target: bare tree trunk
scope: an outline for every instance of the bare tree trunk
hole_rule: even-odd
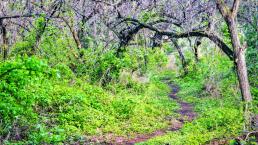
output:
[[[182,66],[184,70],[184,73],[187,74],[188,73],[187,64],[185,58],[181,49],[176,40],[172,39],[171,40],[172,42],[176,48],[178,52],[180,60],[181,60]]]
[[[245,48],[240,45],[240,43],[239,39],[235,22],[234,21],[236,20],[231,20],[233,21],[229,21],[228,23],[231,36],[232,44],[234,48],[235,54],[235,61],[237,68],[240,86],[244,88],[242,89],[241,90],[242,94],[246,101],[250,102],[252,100],[250,91],[247,90],[250,90],[249,83],[248,84],[247,70],[245,58]]]
[[[78,29],[77,32],[77,36],[79,40],[81,43],[81,47],[85,49],[88,48],[88,45],[85,39],[85,24],[87,20],[86,16],[84,15],[82,15],[82,17],[81,24],[80,24]],[[82,4],[83,7],[86,7],[86,1],[83,1]],[[83,14],[87,13],[86,12],[86,9],[83,9]],[[94,15],[92,14],[94,13],[90,14],[90,15]]]
[[[68,20],[62,17],[60,17],[66,24],[67,25],[69,29],[76,44],[78,50],[80,50],[82,47],[82,45],[77,33],[73,28],[73,26],[69,24]]]
[[[201,46],[201,41],[202,37],[197,37],[195,41],[194,48],[194,53],[196,62],[199,62],[199,55],[198,48],[200,44]]]
[[[235,20],[231,18],[232,19],[228,19],[227,23],[229,28],[232,44],[232,45],[234,49],[235,62],[240,88],[242,96],[242,100],[244,101],[244,108],[245,118],[246,124],[245,122],[246,128],[246,129],[250,129],[251,125],[251,116],[250,111],[249,109],[251,104],[252,98],[251,96],[249,83],[248,79],[246,63],[245,56],[245,49],[244,47],[240,45],[240,41],[238,35],[236,25],[237,27],[236,22]]]
[[[7,59],[8,51],[8,41],[6,27],[3,23],[3,19],[1,19],[0,22],[0,31],[2,34],[2,46],[3,60],[6,60]]]
[[[245,126],[245,130],[250,130],[251,128],[251,114],[250,109],[252,100],[249,83],[248,79],[246,63],[245,58],[245,49],[242,45],[241,47],[240,41],[238,35],[237,26],[237,22],[236,18],[240,2],[240,0],[234,0],[232,8],[230,10],[228,7],[224,2],[220,0],[216,0],[216,2],[220,12],[224,18],[227,24],[230,34],[232,44],[234,51],[234,56],[237,74],[242,97],[242,100],[244,104],[243,108],[244,110]]]
[[[161,46],[162,37],[163,35],[158,34],[160,33],[155,33],[152,39],[152,48],[159,47]]]
[[[82,47],[85,49],[87,49],[89,46],[88,42],[86,42],[85,38],[84,34],[85,36],[85,27],[86,19],[84,15],[81,21],[81,26],[80,24],[79,28],[77,32],[77,36],[80,42],[82,42],[81,44],[81,48]]]
[[[35,54],[36,54],[38,48],[41,40],[43,36],[43,34],[44,34],[49,22],[50,22],[51,19],[60,9],[62,7],[63,1],[56,1],[57,3],[54,2],[52,6],[54,8],[51,11],[50,15],[49,16],[44,18],[44,22],[42,27],[39,27],[39,31],[38,29],[36,33],[36,38],[35,43],[32,49],[32,55]],[[42,0],[41,2],[43,2]]]

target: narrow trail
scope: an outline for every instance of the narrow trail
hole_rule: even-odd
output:
[[[197,114],[194,112],[193,105],[189,103],[183,101],[179,98],[178,98],[177,94],[179,91],[179,87],[175,85],[171,84],[169,86],[171,87],[172,91],[169,96],[174,100],[181,106],[179,110],[176,112],[181,115],[181,117],[177,119],[182,123],[183,123],[187,121],[187,122],[191,122],[192,121],[196,118]]]
[[[133,139],[127,140],[128,141],[121,143],[131,145],[137,143],[143,142],[155,137],[163,135],[169,132],[170,131],[176,131],[182,128],[182,127],[185,122],[189,122],[193,121],[196,117],[198,115],[194,112],[193,107],[193,105],[189,103],[183,101],[179,98],[178,98],[177,94],[179,91],[179,87],[173,84],[169,84],[170,88],[171,88],[171,92],[169,95],[170,98],[174,100],[180,105],[180,109],[176,111],[179,115],[180,113],[180,117],[173,120],[171,118],[170,122],[170,126],[167,129],[159,130],[151,134],[147,135],[140,135]]]
[[[169,96],[171,99],[176,101],[180,106],[180,109],[176,112],[181,116],[178,118],[171,118],[170,121],[169,127],[164,129],[158,130],[152,133],[148,134],[140,134],[136,136],[137,137],[131,139],[127,139],[123,137],[116,137],[110,142],[106,142],[103,144],[107,144],[126,145],[134,145],[132,144],[143,142],[158,136],[161,136],[167,133],[172,131],[176,131],[182,128],[182,127],[185,122],[189,122],[193,121],[196,117],[198,115],[194,112],[193,107],[193,105],[189,103],[182,101],[177,95],[178,91],[179,93],[179,88],[178,86],[173,84],[169,84],[170,88],[171,88],[171,92],[169,95]],[[99,140],[101,138],[95,138],[93,141]]]

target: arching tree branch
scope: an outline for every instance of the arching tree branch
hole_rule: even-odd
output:
[[[233,52],[227,45],[223,40],[213,33],[205,31],[197,31],[182,33],[178,34],[174,32],[166,31],[161,30],[152,25],[150,24],[152,23],[143,23],[136,19],[130,18],[125,18],[126,21],[131,22],[136,25],[139,25],[140,28],[146,28],[150,30],[154,31],[160,34],[160,35],[164,35],[168,36],[172,38],[180,38],[197,37],[205,37],[209,39],[215,43],[232,61],[233,59]]]

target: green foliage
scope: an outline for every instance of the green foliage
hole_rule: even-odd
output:
[[[115,94],[113,94],[99,87],[86,83],[83,79],[73,76],[71,71],[63,65],[57,65],[53,68],[50,68],[45,61],[33,57],[31,58],[24,58],[1,63],[1,80],[0,84],[1,96],[0,110],[1,122],[0,126],[1,130],[1,136],[5,137],[10,136],[5,143],[17,142],[14,140],[24,140],[20,143],[37,144],[54,144],[62,142],[72,143],[79,140],[85,140],[85,135],[107,135],[112,133],[115,136],[124,136],[129,134],[134,135],[138,133],[146,133],[151,132],[157,129],[166,127],[168,123],[165,119],[166,115],[171,115],[171,111],[178,106],[167,97],[168,89],[166,85],[161,83],[159,79],[152,79],[149,83],[144,85],[144,89],[134,95],[123,88]],[[107,58],[114,59],[112,54],[100,59],[103,60]],[[105,61],[102,63],[104,67],[109,64]],[[142,83],[137,85],[143,86]],[[136,88],[132,88],[134,91]]]
[[[14,52],[13,54],[17,55],[18,54],[24,55],[25,54],[31,54],[33,50],[32,50],[34,46],[35,48],[37,38],[39,37],[37,36],[41,34],[39,33],[44,33],[41,31],[43,31],[45,23],[45,19],[44,16],[41,16],[34,21],[35,28],[30,31],[32,32],[27,33],[25,37],[22,41],[18,42],[13,46]]]
[[[61,63],[72,68],[74,65],[78,63],[78,57],[79,53],[76,47],[75,43],[72,38],[69,37],[68,34],[69,33],[67,29],[64,29],[64,31],[60,31],[60,29],[52,25],[51,24],[51,20],[45,27],[45,18],[46,17],[42,16],[37,18],[34,22],[35,27],[29,32],[25,33],[25,37],[20,41],[16,42],[12,47],[13,47],[12,56],[16,57],[20,55],[23,56],[36,54],[42,58],[47,59],[49,64],[54,65],[60,65],[60,62]],[[37,45],[36,38],[40,39],[39,42],[38,47]],[[33,52],[35,48],[36,52]]]
[[[164,66],[166,63],[166,57],[165,52],[161,49],[157,50],[153,50],[149,48],[138,47],[136,48],[127,48],[122,57],[117,57],[116,48],[109,50],[104,47],[101,43],[97,46],[90,48],[79,50],[76,47],[74,40],[68,36],[68,30],[60,31],[60,29],[52,25],[51,24],[51,20],[45,28],[44,32],[42,31],[40,42],[37,49],[37,55],[43,58],[47,59],[49,64],[54,67],[65,67],[72,70],[76,76],[82,77],[86,80],[92,83],[96,83],[100,84],[104,86],[111,82],[117,82],[120,74],[124,69],[141,72],[142,75],[148,71],[156,70],[156,68]],[[25,38],[21,41],[17,42],[13,47],[13,56],[15,57],[19,55],[31,55],[35,45],[36,38],[43,28],[45,19],[43,16],[36,19],[35,24],[35,28],[31,30],[31,32],[25,34]],[[70,78],[72,75],[70,73]]]
[[[109,51],[102,53],[103,52],[102,48],[98,48],[96,49],[87,49],[84,53],[84,64],[81,64],[78,68],[78,73],[82,75],[89,75],[92,82],[96,82],[102,80],[105,82],[110,82],[111,79],[115,79],[118,78],[120,69],[123,67],[123,62],[117,57],[116,56],[114,51]]]
[[[124,136],[129,134],[133,136],[138,133],[148,133],[158,129],[166,127],[168,123],[164,118],[172,113],[171,111],[178,106],[167,97],[168,89],[165,84],[161,83],[159,79],[146,79],[151,81],[144,82],[137,81],[129,74],[124,83],[122,81],[121,72],[125,70],[133,71],[137,71],[144,75],[145,73],[147,78],[152,77],[151,73],[157,68],[163,67],[166,63],[166,56],[163,50],[154,50],[147,48],[127,48],[122,57],[117,57],[115,50],[104,50],[101,44],[97,47],[80,50],[76,49],[75,44],[72,39],[68,35],[68,31],[60,31],[59,28],[53,26],[50,22],[45,28],[45,19],[43,15],[34,22],[35,26],[31,31],[25,34],[25,38],[13,45],[12,57],[16,58],[20,58],[1,63],[0,71],[1,80],[0,85],[1,95],[0,112],[1,122],[0,126],[2,139],[6,138],[5,143],[45,144],[54,144],[62,142],[86,141],[84,136],[101,135],[113,134],[115,136]],[[34,55],[47,60],[48,64],[44,61],[35,57],[27,57],[27,55],[32,55],[36,40],[36,36],[41,33],[40,43]],[[105,86],[106,91],[102,88],[93,84],[98,84]]]
[[[215,138],[225,137],[229,137],[235,135],[237,135],[241,129],[241,119],[236,119],[240,115],[238,110],[223,108],[218,108],[220,109],[215,109],[205,113],[196,120],[194,122],[185,124],[181,131],[168,133],[167,135],[155,138],[147,142],[141,144],[167,144],[172,143],[176,145],[187,144],[204,144],[211,140]]]
[[[140,20],[143,22],[148,22],[150,20],[154,20],[154,18],[157,18],[157,13],[154,11],[144,11],[141,13]]]
[[[232,47],[230,35],[228,27],[226,23],[222,23],[221,28],[220,28],[223,35],[223,39],[225,43],[226,41],[226,44],[231,47]]]
[[[47,70],[47,66],[45,62],[35,58],[31,58],[19,59],[14,61],[10,61],[0,64],[0,75],[1,79],[0,84],[0,114],[1,118],[0,129],[0,134],[5,135],[9,133],[13,134],[16,130],[19,134],[21,130],[26,135],[27,130],[32,127],[29,123],[35,123],[37,120],[37,114],[34,112],[33,107],[35,104],[37,97],[32,93],[28,93],[26,90],[26,86],[36,82],[40,82],[41,77],[49,75],[50,71]]]
[[[144,74],[148,71],[152,71],[159,67],[163,67],[166,63],[167,59],[164,51],[160,49],[161,50],[153,50],[149,48],[127,48],[122,57],[117,57],[115,50],[104,51],[101,46],[93,49],[90,48],[86,50],[85,49],[83,61],[85,63],[80,63],[77,67],[76,71],[78,76],[83,76],[87,75],[92,83],[100,82],[100,84],[105,86],[112,81],[117,82],[119,78],[120,74],[123,70],[138,71],[142,74]]]
[[[212,57],[202,58],[198,65],[199,66],[190,66],[190,68],[193,67],[189,73],[183,78],[175,78],[175,74],[166,72],[163,75],[164,77],[173,79],[172,81],[177,84],[180,84],[180,91],[178,95],[184,100],[193,104],[195,110],[198,114],[197,119],[192,122],[186,123],[181,130],[175,132],[171,132],[163,136],[157,137],[150,140],[142,144],[203,144],[209,143],[212,139],[217,138],[225,138],[237,136],[241,133],[243,122],[240,93],[239,95],[236,83],[236,77],[232,69],[233,65],[225,56],[216,55]],[[210,90],[207,89],[207,85],[212,86]],[[215,79],[216,84],[213,84],[214,80]]]
[[[178,95],[183,100],[194,104],[198,117],[195,121],[186,123],[181,130],[150,140],[145,144],[163,144],[167,143],[180,144],[203,144],[215,138],[222,138],[239,135],[243,121],[241,109],[241,101],[232,62],[223,56],[210,51],[206,53],[206,58],[201,58],[197,66],[194,61],[189,59],[193,55],[190,51],[186,53],[189,73],[184,78],[176,77],[176,72],[166,71],[161,74],[168,60],[166,54],[172,52],[171,44],[165,44],[161,49],[127,46],[119,58],[116,53],[117,46],[107,47],[89,37],[85,37],[86,48],[78,50],[69,30],[65,28],[61,31],[49,21],[46,26],[46,19],[43,14],[33,22],[35,27],[29,32],[23,32],[25,37],[12,46],[12,56],[10,60],[0,63],[0,140],[7,144],[61,144],[90,143],[89,139],[99,136],[106,137],[134,137],[138,134],[146,134],[168,127],[169,123],[165,118],[169,116],[174,117],[178,116],[175,112],[179,105],[167,96],[171,90],[162,80],[168,77],[182,89]],[[246,39],[249,47],[247,51],[248,69],[252,86],[256,86],[257,73],[256,34],[254,30],[246,26]],[[151,11],[141,13],[141,22],[147,22],[158,17],[156,12]],[[221,28],[225,42],[230,46],[230,36],[224,23]],[[252,93],[254,97],[254,104],[257,105],[257,87],[252,87]],[[142,44],[146,41],[140,36],[136,43]],[[40,44],[36,42],[40,34]]]
[[[245,25],[244,28],[245,36],[245,40],[247,43],[246,59],[248,71],[250,86],[251,84],[251,92],[253,96],[254,104],[255,107],[254,108],[255,113],[258,113],[257,111],[258,109],[258,94],[257,81],[258,75],[257,77],[258,67],[258,60],[257,51],[258,41],[257,28],[255,27],[256,25],[255,21],[254,21],[253,25]],[[255,20],[257,19],[258,18],[254,17]]]

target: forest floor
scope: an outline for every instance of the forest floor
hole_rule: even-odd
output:
[[[170,88],[171,88],[171,92],[169,95],[170,98],[174,100],[180,105],[180,109],[176,112],[180,115],[179,118],[173,119],[171,119],[171,123],[167,129],[159,130],[151,134],[147,135],[140,135],[135,138],[127,140],[127,141],[120,143],[123,144],[133,144],[146,141],[157,136],[163,135],[170,131],[176,131],[182,128],[182,127],[185,122],[189,122],[193,121],[196,117],[198,115],[194,112],[193,107],[193,105],[184,101],[181,100],[177,95],[177,94],[179,91],[180,90],[178,86],[174,84],[169,84]],[[115,143],[119,143],[121,142],[117,142]]]
[[[190,122],[194,120],[197,116],[197,114],[198,113],[194,112],[193,105],[184,101],[181,100],[177,95],[180,89],[179,88],[177,85],[170,83],[168,84],[171,89],[171,91],[169,95],[170,98],[178,103],[180,107],[180,109],[178,109],[176,113],[180,114],[178,118],[167,117],[170,121],[170,123],[168,127],[164,129],[158,130],[150,134],[140,134],[133,138],[117,137],[114,138],[113,141],[109,142],[105,142],[105,141],[102,143],[109,144],[126,144],[130,145],[142,142],[144,142],[150,139],[154,138],[158,136],[161,136],[167,133],[172,131],[176,131],[182,128],[183,124],[186,122]],[[92,141],[96,141],[97,140],[99,141],[103,139],[101,139],[97,137],[95,138],[93,138]]]
[[[240,108],[240,100],[236,100],[235,97],[236,96],[234,86],[228,86],[233,83],[226,79],[224,79],[222,84],[226,86],[220,86],[220,90],[223,94],[223,96],[215,95],[206,91],[204,87],[208,80],[203,81],[204,76],[191,75],[184,78],[176,78],[169,72],[165,72],[159,75],[160,79],[158,80],[169,87],[167,93],[167,97],[169,97],[171,101],[177,104],[177,109],[170,111],[177,114],[165,116],[165,118],[168,123],[166,127],[152,131],[151,133],[145,133],[133,134],[133,136],[117,136],[111,133],[106,136],[98,136],[91,138],[92,143],[113,144],[126,144],[130,145],[135,144],[145,145],[154,144],[169,144],[173,142],[173,144],[205,144],[214,145],[244,142],[253,143],[253,142],[257,143],[258,134],[255,132],[248,134],[242,132],[242,122]]]

